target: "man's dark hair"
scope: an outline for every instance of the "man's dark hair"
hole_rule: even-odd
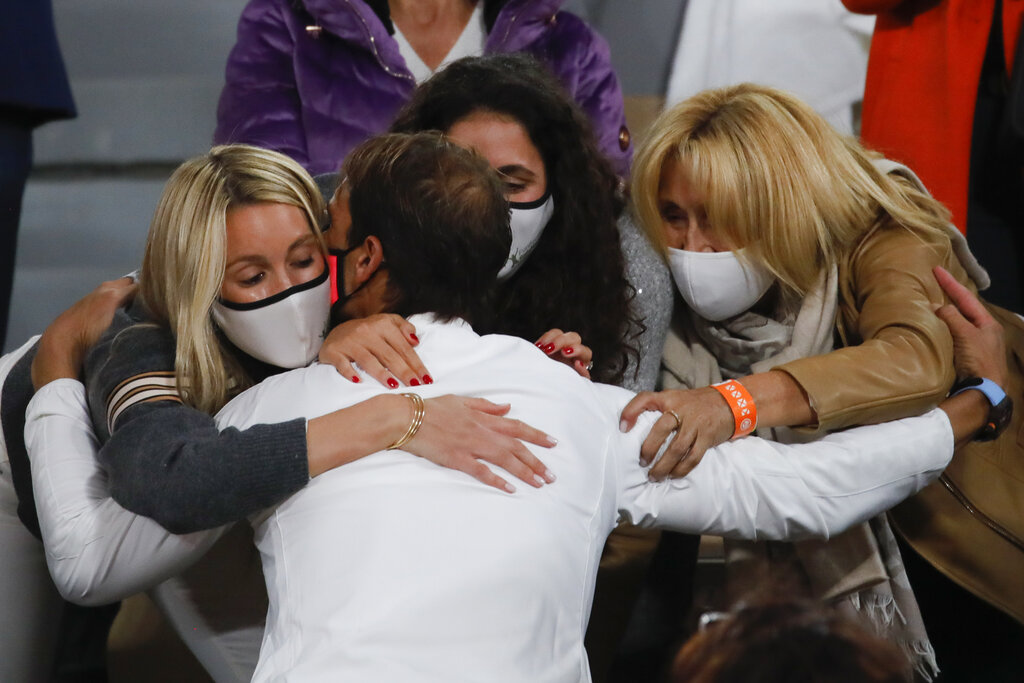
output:
[[[475,326],[490,314],[496,277],[509,255],[511,240],[508,206],[499,177],[480,156],[456,146],[435,131],[410,134],[391,134],[374,138],[357,147],[346,160],[342,170],[349,188],[349,205],[352,221],[347,242],[356,245],[372,234],[380,240],[387,266],[391,311],[403,315],[430,312],[445,320],[460,316]]]

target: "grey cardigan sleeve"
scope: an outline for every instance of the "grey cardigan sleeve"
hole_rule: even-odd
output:
[[[108,473],[112,497],[126,509],[153,519],[173,533],[186,533],[217,527],[240,519],[283,500],[309,482],[304,419],[275,424],[257,425],[245,430],[229,429],[219,432],[212,416],[182,404],[173,385],[174,339],[166,329],[150,324],[142,324],[121,312],[106,335],[90,353],[86,363],[86,383],[93,425],[102,443],[98,459]],[[146,395],[148,400],[123,400],[131,396]]]
[[[661,359],[673,308],[674,296],[674,287],[666,264],[637,225],[630,213],[626,212],[619,221],[620,241],[626,268],[626,277],[635,290],[635,295],[630,304],[632,314],[641,321],[642,328],[629,330],[630,343],[637,347],[639,354],[639,363],[631,357],[622,381],[622,386],[635,392],[654,390],[657,382]]]

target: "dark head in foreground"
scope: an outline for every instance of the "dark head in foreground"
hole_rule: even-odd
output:
[[[822,605],[804,599],[769,599],[753,604],[741,606],[713,621],[690,639],[676,657],[671,680],[676,683],[909,683],[909,665],[899,650],[891,644],[872,635]]]

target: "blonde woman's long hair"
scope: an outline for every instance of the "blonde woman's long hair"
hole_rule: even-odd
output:
[[[802,296],[812,289],[822,268],[837,263],[886,214],[902,227],[923,233],[944,230],[950,214],[944,206],[900,177],[880,174],[871,161],[879,156],[863,148],[856,140],[840,135],[818,114],[794,96],[775,89],[748,83],[703,92],[661,113],[638,151],[632,170],[632,196],[637,216],[652,242],[664,252],[667,246],[658,204],[659,183],[664,163],[674,157],[694,190],[703,194],[709,224],[729,246],[744,247],[744,256],[767,267],[787,288]]]
[[[208,413],[216,412],[234,393],[253,383],[217,335],[210,311],[220,292],[226,265],[226,215],[234,208],[261,203],[277,203],[295,206],[302,210],[323,251],[324,245],[319,227],[325,219],[324,202],[313,180],[301,166],[282,154],[246,145],[223,145],[184,163],[173,173],[164,190],[150,226],[140,278],[139,297],[156,323],[168,327],[176,339],[175,372],[179,393],[186,404]]]

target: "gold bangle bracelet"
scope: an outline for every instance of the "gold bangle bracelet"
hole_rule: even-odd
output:
[[[386,449],[388,450],[399,449],[410,441],[417,433],[422,424],[425,412],[424,400],[416,393],[402,393],[401,395],[410,399],[413,405],[413,417],[404,435]]]

